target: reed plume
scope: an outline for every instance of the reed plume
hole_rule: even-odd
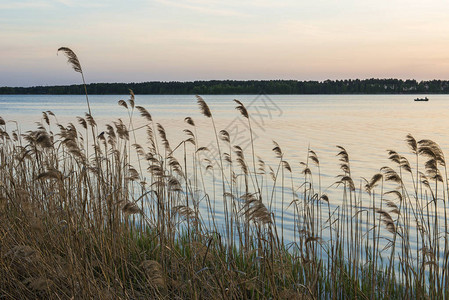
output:
[[[414,154],[416,154],[418,150],[418,146],[417,142],[413,136],[411,134],[407,134],[406,139],[407,144]]]
[[[82,72],[82,70],[81,65],[77,56],[70,48],[66,47],[61,47],[58,49],[58,53],[61,51],[67,57],[68,61],[69,64],[71,65],[75,72],[83,73]]]
[[[186,123],[192,126],[195,126],[195,124],[192,118],[190,117],[186,117],[184,120]]]
[[[145,118],[147,121],[152,122],[152,117],[151,115],[144,107],[140,106],[136,106],[136,109],[140,112],[141,116]]]
[[[201,96],[197,95],[196,98],[197,98],[197,102],[200,108],[201,113],[205,116],[209,118],[213,117],[212,116],[211,112],[208,105],[207,104]]]
[[[143,269],[144,272],[147,277],[149,282],[153,287],[158,288],[164,288],[165,286],[165,282],[162,271],[162,267],[157,261],[151,260],[145,260],[140,264],[140,268]]]
[[[236,110],[238,110],[242,115],[244,117],[248,119],[249,119],[248,111],[247,110],[245,106],[244,106],[242,102],[236,99],[234,99],[234,103],[235,101],[238,105],[236,106]]]
[[[81,73],[85,94],[86,100],[88,108],[89,115],[93,115],[92,114],[88,97],[87,88],[85,81],[84,76],[80,62],[77,56],[74,51],[67,47],[60,47],[57,52],[58,53],[61,51],[67,57],[69,65],[70,64],[71,65],[75,72]]]

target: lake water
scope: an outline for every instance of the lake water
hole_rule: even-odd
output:
[[[387,149],[393,149],[412,160],[412,156],[404,140],[407,134],[411,134],[417,139],[432,139],[438,143],[447,154],[449,149],[449,95],[432,95],[429,102],[414,102],[415,95],[203,95],[204,100],[208,103],[216,122],[217,130],[227,129],[231,135],[232,143],[240,145],[244,149],[250,165],[251,151],[246,121],[235,109],[234,98],[241,101],[248,107],[254,132],[256,154],[275,170],[279,160],[272,151],[274,139],[284,151],[284,160],[288,161],[293,171],[293,179],[295,188],[301,184],[303,166],[299,164],[306,161],[309,147],[316,152],[320,161],[320,170],[322,178],[321,191],[327,193],[334,208],[341,203],[340,192],[333,184],[337,180],[336,176],[340,174],[337,145],[344,146],[349,154],[353,179],[357,186],[362,182],[361,177],[369,179],[385,165],[394,166],[388,159]],[[199,145],[213,149],[215,144],[210,120],[200,113],[194,95],[136,95],[136,104],[145,107],[152,115],[154,121],[160,123],[165,127],[172,149],[187,137],[182,130],[189,127],[184,121],[184,117],[192,117],[197,125]],[[13,120],[18,122],[22,132],[35,128],[35,122],[42,122],[42,111],[49,110],[56,114],[58,121],[63,124],[70,122],[77,124],[76,116],[83,116],[87,110],[84,96],[50,95],[0,95],[0,116],[7,121]],[[120,118],[127,124],[128,116],[126,109],[116,104],[119,99],[128,99],[128,95],[94,95],[89,97],[93,115],[99,125],[99,131],[108,123]],[[133,127],[137,128],[147,123],[135,112]],[[145,141],[145,130],[137,131],[138,144]],[[272,210],[279,210],[282,205],[278,202]],[[7,125],[10,130],[15,127],[14,123],[8,122]],[[292,198],[286,197],[284,207],[288,205]],[[292,238],[291,232],[285,234]]]
[[[414,102],[415,95],[207,95],[203,97],[210,107],[215,119],[218,130],[226,129],[235,135],[234,143],[246,146],[249,141],[246,123],[235,109],[235,103],[231,100],[238,99],[244,103],[252,116],[256,147],[256,154],[269,162],[274,156],[272,139],[279,143],[285,155],[285,159],[295,168],[300,161],[305,161],[308,146],[318,154],[324,175],[336,176],[325,171],[338,164],[336,144],[345,147],[350,156],[354,176],[369,177],[381,167],[388,162],[386,150],[392,149],[404,154],[409,152],[404,139],[409,132],[417,139],[431,139],[439,143],[443,150],[449,150],[449,95],[432,95],[430,102]],[[42,112],[49,110],[55,113],[60,123],[76,122],[76,116],[83,116],[87,110],[84,96],[50,95],[0,95],[0,114],[4,119],[17,121],[24,131],[35,127],[35,122],[42,121]],[[207,144],[212,141],[210,133],[210,120],[200,114],[195,96],[185,95],[136,95],[136,104],[145,107],[152,115],[154,120],[165,127],[169,139],[174,146],[186,136],[181,131],[189,126],[182,121],[188,116],[192,117],[197,125],[200,144]],[[125,109],[117,105],[117,100],[129,98],[125,95],[92,95],[90,101],[93,115],[99,125],[109,123],[118,118],[129,120]],[[135,113],[135,128],[146,123]]]

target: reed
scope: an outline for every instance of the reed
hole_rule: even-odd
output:
[[[341,168],[330,197],[322,192],[320,161],[316,152],[308,148],[305,162],[298,164],[285,161],[285,154],[276,142],[271,155],[277,163],[272,166],[261,158],[253,142],[252,128],[248,133],[251,141],[251,150],[232,144],[233,138],[226,130],[217,131],[209,106],[202,97],[197,98],[202,114],[211,120],[219,153],[212,156],[210,149],[201,146],[195,122],[188,116],[186,120],[185,139],[173,149],[163,124],[155,123],[148,109],[136,105],[137,98],[131,90],[129,99],[118,101],[126,112],[127,121],[112,120],[99,135],[96,122],[90,111],[86,117],[78,118],[78,124],[60,124],[53,113],[46,111],[36,129],[23,133],[0,116],[0,295],[7,299],[91,299],[215,299],[315,299],[448,298],[448,256],[447,201],[449,188],[444,155],[438,144],[429,140],[416,140],[410,134],[405,139],[411,150],[410,158],[391,149],[387,153],[393,165],[383,167],[368,180],[359,179],[351,172],[349,152],[339,145],[336,152]],[[251,112],[237,99],[237,108],[251,128]],[[144,127],[135,127],[134,109],[140,113]],[[148,136],[146,142],[138,138],[139,134]],[[288,239],[284,232],[293,232]]]

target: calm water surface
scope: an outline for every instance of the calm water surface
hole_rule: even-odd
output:
[[[216,121],[218,130],[227,129],[234,137],[234,144],[246,145],[248,141],[247,125],[235,109],[234,99],[238,99],[246,105],[253,119],[252,126],[255,134],[256,154],[269,161],[275,156],[270,152],[273,147],[272,139],[279,143],[292,167],[305,159],[309,145],[318,155],[325,175],[325,166],[338,165],[336,145],[344,146],[349,153],[355,175],[367,177],[386,163],[386,149],[393,149],[404,154],[409,152],[404,140],[406,135],[410,132],[417,140],[425,138],[432,139],[439,143],[443,150],[449,149],[449,95],[433,95],[429,102],[414,102],[414,95],[230,95],[207,95],[203,97],[211,109]],[[40,112],[50,110],[54,112],[60,123],[76,122],[76,116],[83,116],[87,110],[84,96],[50,95],[0,95],[0,115],[6,120],[17,120],[22,130],[27,130],[35,127],[35,122],[42,121]],[[191,116],[197,124],[200,143],[208,144],[210,136],[210,121],[200,114],[194,95],[136,95],[136,104],[145,107],[152,115],[154,120],[164,126],[173,145],[186,137],[181,131],[189,126],[183,122],[184,117]],[[127,100],[129,96],[111,95],[95,95],[90,97],[93,116],[100,125],[108,123],[120,118],[126,122],[128,118],[126,110],[116,104],[119,99]],[[136,114],[134,120],[135,128],[146,123]],[[361,174],[355,171],[360,168]]]
[[[279,144],[285,155],[284,159],[289,162],[293,170],[295,186],[300,186],[301,170],[300,162],[306,161],[308,147],[316,152],[320,160],[322,179],[322,191],[326,192],[334,205],[338,205],[341,192],[337,193],[333,184],[337,180],[336,176],[340,174],[336,144],[345,147],[349,154],[354,182],[358,185],[362,177],[369,179],[385,165],[391,166],[386,150],[392,149],[413,159],[404,140],[409,132],[417,139],[431,139],[440,144],[447,155],[449,148],[449,95],[432,95],[429,102],[414,102],[415,95],[216,95],[204,95],[204,99],[208,104],[214,116],[218,130],[227,129],[233,138],[232,142],[242,146],[246,151],[246,158],[250,157],[249,137],[246,122],[235,109],[234,99],[238,99],[246,105],[252,117],[252,126],[254,131],[256,154],[275,169],[278,160],[272,151],[274,139]],[[169,141],[173,148],[186,137],[182,130],[189,127],[183,120],[188,116],[193,118],[197,125],[198,131],[199,145],[214,148],[214,138],[210,121],[199,112],[195,96],[185,95],[136,95],[136,104],[145,107],[152,115],[154,120],[165,127]],[[42,111],[50,110],[55,113],[59,122],[63,124],[70,122],[77,124],[75,116],[83,116],[87,110],[84,96],[10,95],[0,95],[0,116],[7,121],[14,120],[18,122],[22,131],[35,128],[35,122],[41,121]],[[95,95],[89,97],[93,115],[99,125],[100,132],[105,124],[120,118],[127,124],[129,118],[126,110],[116,104],[119,99],[128,99],[128,96],[112,95],[103,96]],[[135,128],[144,125],[145,121],[136,112],[133,121]],[[144,144],[146,139],[144,129],[137,131],[137,142]],[[6,124],[10,129],[16,126],[12,122]],[[279,202],[274,209],[279,209]]]

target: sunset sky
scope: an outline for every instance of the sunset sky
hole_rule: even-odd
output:
[[[145,1],[91,0],[0,0],[0,86],[22,86],[72,84],[80,82],[79,74],[72,71],[61,54],[57,57],[56,50],[65,45],[76,52],[82,64],[87,82],[184,81],[218,79],[287,79],[310,80],[369,78],[449,79],[449,1],[383,0],[372,1],[338,0],[310,0],[250,1],[160,0]]]

